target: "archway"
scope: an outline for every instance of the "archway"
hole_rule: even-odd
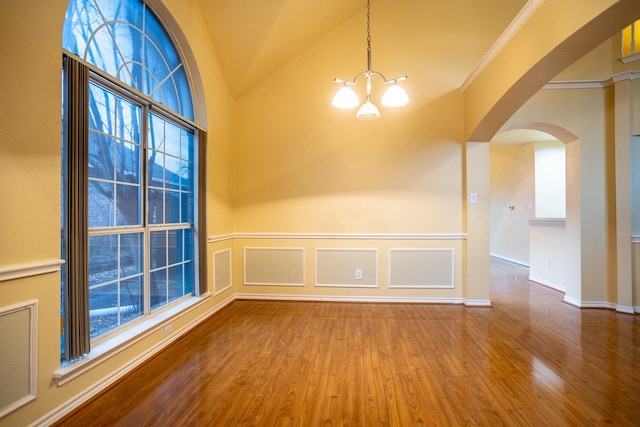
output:
[[[577,136],[561,126],[543,122],[532,122],[512,125],[503,129],[492,139],[491,174],[492,178],[491,239],[491,255],[529,266],[529,279],[564,292],[566,301],[573,301],[580,296],[580,238],[580,184],[579,179],[580,161]],[[566,157],[566,172],[563,164],[561,172],[563,176],[559,180],[566,189],[563,204],[567,214],[550,215],[538,209],[540,188],[533,184],[539,180],[539,171],[535,171],[540,165],[534,166],[546,150],[557,151],[557,145],[561,146]],[[509,195],[516,203],[501,196],[494,185],[500,186],[500,182],[508,187]],[[514,176],[506,179],[518,182],[506,182],[497,169],[510,169]],[[494,227],[510,234],[508,243],[500,236],[496,236]],[[505,247],[515,241],[516,249]],[[527,246],[518,253],[518,244]],[[508,201],[510,206],[500,206]],[[537,199],[534,207],[533,199]]]

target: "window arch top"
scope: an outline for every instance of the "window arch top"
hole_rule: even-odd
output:
[[[188,76],[180,55],[171,38],[158,18],[142,0],[70,0],[63,31],[63,48],[74,54],[131,87],[186,118],[194,121],[194,109]]]

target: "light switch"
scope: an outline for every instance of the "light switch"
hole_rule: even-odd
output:
[[[470,193],[470,204],[475,205],[478,203],[478,197],[477,193]]]

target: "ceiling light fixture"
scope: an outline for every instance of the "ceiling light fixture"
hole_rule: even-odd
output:
[[[361,105],[356,115],[357,119],[366,121],[375,120],[380,117],[380,113],[378,109],[371,101],[371,79],[376,75],[381,77],[385,83],[392,85],[385,92],[381,100],[382,105],[386,107],[398,107],[406,105],[410,100],[405,90],[397,84],[400,81],[407,79],[407,76],[387,80],[382,73],[373,71],[371,65],[371,55],[372,51],[371,46],[370,21],[370,0],[367,0],[367,70],[359,73],[355,77],[352,82],[339,79],[334,79],[335,82],[342,84],[342,86],[335,95],[332,101],[332,105],[338,108],[345,109],[349,109],[354,108],[360,104],[360,100],[351,86],[355,86],[359,77],[364,75],[366,79],[366,99],[365,103]]]

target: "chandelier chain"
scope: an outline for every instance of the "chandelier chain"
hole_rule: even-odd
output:
[[[372,72],[371,61],[371,43],[370,22],[370,0],[367,0],[367,52],[368,72]]]

